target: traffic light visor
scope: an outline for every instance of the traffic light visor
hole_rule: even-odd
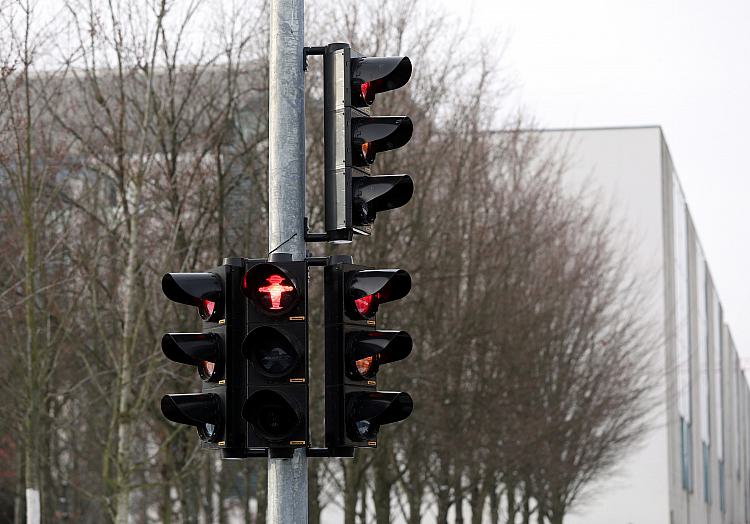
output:
[[[223,293],[223,287],[220,277],[213,273],[166,273],[162,279],[162,289],[167,298],[173,301],[197,307],[201,317],[205,320],[215,320],[223,316],[223,309],[221,301]]]
[[[173,394],[162,396],[161,405],[161,410],[164,416],[170,421],[187,425],[195,426],[202,438],[211,439],[219,436],[217,430],[221,425],[221,399],[218,395],[210,393],[202,393],[200,394]]]
[[[353,440],[372,440],[376,438],[380,427],[384,424],[394,423],[406,419],[413,411],[413,401],[407,393],[401,392],[357,392],[347,395],[347,404],[348,424],[351,431]]]
[[[207,381],[216,378],[216,364],[220,362],[222,355],[221,346],[222,342],[220,337],[213,333],[168,333],[163,336],[161,345],[164,354],[172,361],[190,365],[197,366],[202,379]]]
[[[411,177],[405,174],[383,175],[352,177],[353,211],[353,218],[355,225],[363,226],[373,223],[378,212],[397,208],[403,206],[411,199],[414,187]]]
[[[378,370],[380,365],[404,359],[409,355],[412,349],[412,340],[409,334],[404,331],[384,330],[364,331],[352,334],[351,341],[348,351],[348,374],[355,379],[366,379],[374,377]]]
[[[406,84],[410,78],[412,71],[412,66],[408,57],[365,57],[352,60],[351,72],[352,80],[352,104],[358,107],[368,106],[372,104],[376,94],[399,88]]]
[[[380,304],[402,298],[408,294],[411,286],[411,278],[406,271],[399,269],[379,269],[377,270],[362,270],[353,272],[348,282],[349,298],[347,305],[349,314],[357,318],[371,318],[377,311]]]
[[[378,116],[376,117],[360,117],[352,118],[352,125],[353,161],[355,165],[364,166],[372,164],[377,153],[398,148],[409,142],[413,131],[413,126],[410,118],[406,116]]]
[[[280,267],[271,263],[262,263],[250,268],[245,275],[243,281],[243,292],[255,305],[262,312],[272,315],[283,314],[296,304],[300,296],[299,290],[291,276]]]

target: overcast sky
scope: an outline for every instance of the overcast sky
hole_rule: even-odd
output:
[[[514,101],[522,105],[544,127],[563,127],[661,125],[678,173],[732,331],[746,369],[750,369],[750,235],[750,97],[750,0],[695,1],[599,0],[440,0],[456,15],[470,18],[484,33],[500,35],[507,40],[506,65],[516,85]]]

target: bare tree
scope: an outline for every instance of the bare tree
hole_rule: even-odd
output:
[[[237,507],[250,520],[249,497],[257,501],[256,522],[265,522],[265,465],[224,463],[198,449],[194,432],[164,422],[157,405],[159,394],[185,388],[194,374],[164,362],[157,344],[165,326],[187,328],[194,319],[181,308],[167,307],[158,285],[162,272],[206,269],[223,256],[265,256],[266,201],[267,16],[265,3],[237,4],[151,0],[106,3],[72,0],[42,36],[64,26],[70,37],[38,65],[36,41],[11,32],[2,72],[0,171],[2,241],[0,304],[10,327],[0,336],[13,355],[0,355],[1,372],[25,377],[21,403],[1,407],[19,433],[17,465],[20,502],[27,487],[42,491],[42,516],[49,520],[56,510],[51,499],[70,487],[68,513],[79,522],[226,522]],[[343,507],[345,522],[390,522],[399,516],[413,524],[437,513],[437,521],[500,522],[500,507],[507,509],[506,522],[561,522],[566,512],[634,444],[643,425],[649,388],[644,361],[648,333],[637,314],[639,297],[613,240],[619,233],[580,199],[563,192],[564,163],[545,150],[522,118],[498,124],[506,89],[500,54],[475,53],[479,61],[464,61],[465,53],[492,48],[423,2],[386,2],[373,12],[354,2],[309,5],[308,42],[347,41],[370,54],[420,57],[408,86],[378,98],[374,112],[410,115],[416,126],[409,146],[377,157],[376,172],[410,172],[416,192],[408,206],[379,216],[373,234],[345,247],[315,246],[316,254],[346,252],[368,265],[405,267],[413,276],[413,291],[400,305],[381,310],[379,325],[409,330],[416,342],[410,358],[378,376],[381,387],[408,390],[415,398],[416,412],[396,429],[383,428],[376,453],[362,452],[355,461],[311,461],[311,522],[330,504]],[[321,67],[311,58],[308,74],[308,207],[312,229],[322,227]],[[322,386],[311,382],[313,419],[321,420]],[[319,326],[311,327],[311,352],[321,356]],[[322,303],[310,303],[309,319],[322,319]],[[25,3],[12,3],[22,18],[34,14]],[[312,376],[322,377],[322,359],[312,358]]]

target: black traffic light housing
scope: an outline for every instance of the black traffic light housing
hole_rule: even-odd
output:
[[[246,270],[242,282],[242,291],[246,298],[247,327],[240,352],[247,364],[247,385],[246,400],[241,410],[242,416],[248,423],[247,444],[250,448],[291,448],[308,446],[308,402],[307,323],[307,263],[303,261],[292,261],[290,257],[279,255],[272,260],[259,259],[246,261]]]
[[[411,139],[413,129],[409,116],[371,116],[369,109],[377,94],[399,88],[407,83],[411,75],[411,61],[406,57],[364,57],[352,51],[347,43],[333,43],[323,48],[324,64],[324,102],[325,188],[326,200],[325,223],[327,240],[343,242],[351,241],[354,234],[369,235],[377,213],[405,205],[413,194],[413,184],[408,174],[370,175],[370,167],[378,153],[402,147]]]
[[[203,321],[201,333],[167,333],[162,338],[162,349],[166,357],[175,362],[195,366],[202,381],[202,393],[173,394],[165,395],[161,401],[162,414],[170,421],[196,427],[204,447],[223,450],[224,456],[244,456],[246,444],[246,424],[239,414],[245,397],[246,365],[241,353],[241,345],[245,328],[245,300],[239,291],[244,270],[244,259],[227,258],[223,265],[203,273],[167,273],[162,280],[162,290],[169,300],[196,307]]]
[[[375,318],[379,305],[405,297],[411,287],[411,280],[407,272],[399,269],[377,269],[345,263],[335,263],[325,267],[326,341],[326,382],[325,399],[326,421],[326,446],[331,449],[350,447],[376,447],[379,428],[383,425],[408,418],[413,408],[411,397],[407,393],[377,391],[377,375],[380,365],[401,360],[412,351],[412,339],[406,332],[377,330]]]

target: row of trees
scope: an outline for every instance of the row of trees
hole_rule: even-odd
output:
[[[190,313],[166,304],[158,282],[163,272],[202,270],[226,256],[264,256],[266,249],[267,4],[263,3],[67,0],[61,8],[19,0],[0,0],[0,233],[1,394],[0,415],[0,520],[20,522],[40,512],[42,522],[196,522],[265,521],[265,465],[262,461],[224,462],[198,448],[194,432],[165,422],[158,409],[160,394],[197,388],[195,375],[165,361],[158,345],[162,333],[198,324]],[[410,359],[381,373],[385,387],[411,392],[416,412],[396,430],[384,429],[380,448],[347,461],[310,460],[310,519],[313,523],[338,506],[346,523],[447,521],[558,523],[592,483],[608,472],[642,432],[649,404],[648,327],[638,315],[639,293],[613,237],[619,233],[576,195],[563,191],[564,165],[519,118],[499,124],[505,85],[489,42],[471,42],[470,33],[422,2],[383,1],[374,10],[353,2],[308,4],[307,42],[347,41],[373,55],[408,54],[416,65],[409,87],[378,99],[378,113],[410,114],[416,128],[409,146],[378,158],[377,171],[412,173],[416,192],[409,206],[379,217],[373,237],[358,239],[344,250],[366,264],[407,268],[414,281],[412,293],[392,311],[384,307],[379,324],[410,331],[416,344]],[[308,76],[308,210],[313,230],[322,228],[322,137],[320,65],[311,60]],[[311,301],[312,377],[322,377],[322,304]],[[313,439],[322,442],[322,383],[312,382]],[[320,296],[320,275],[314,276],[312,296]]]

